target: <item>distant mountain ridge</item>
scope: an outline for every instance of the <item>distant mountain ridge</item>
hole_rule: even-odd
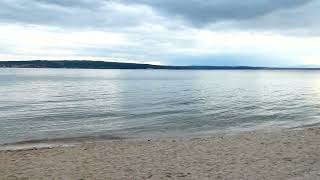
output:
[[[113,62],[99,61],[77,60],[59,60],[55,61],[43,60],[32,60],[30,61],[0,61],[0,67],[5,68],[57,68],[92,69],[161,69],[184,70],[233,70],[242,69],[252,70],[275,69],[273,70],[281,69],[296,70],[303,69],[320,70],[320,68],[287,68],[261,67],[239,66],[179,66],[157,65],[147,64],[127,63]]]

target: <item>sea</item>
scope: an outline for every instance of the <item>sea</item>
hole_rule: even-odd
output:
[[[320,71],[312,70],[108,70],[86,69],[48,69],[0,68],[0,145],[8,144],[62,139],[107,137],[116,138],[148,138],[209,136],[218,133],[231,134],[246,131],[287,129],[320,126]]]

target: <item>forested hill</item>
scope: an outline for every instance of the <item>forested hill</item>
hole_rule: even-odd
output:
[[[85,61],[75,60],[55,61],[39,60],[36,60],[32,61],[0,61],[0,67],[15,68],[71,68],[94,69],[256,69],[253,67],[239,67],[219,66],[171,66],[155,65],[147,64],[125,63],[112,62],[98,61]]]
[[[235,69],[261,70],[264,69],[307,69],[305,68],[274,68],[260,67],[238,66],[177,66],[155,65],[147,64],[125,63],[114,62],[96,61],[72,60],[51,61],[45,60],[34,60],[30,61],[0,61],[0,67],[7,68],[67,68],[90,69],[162,69],[185,70],[204,70]],[[313,69],[320,70],[320,68],[306,68],[309,69]]]

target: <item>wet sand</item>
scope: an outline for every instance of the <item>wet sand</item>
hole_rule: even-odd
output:
[[[320,128],[308,128],[300,130],[286,130],[274,132],[248,132],[231,135],[217,135],[209,137],[195,138],[139,139],[141,140],[125,139],[102,141],[84,142],[76,146],[21,150],[0,151],[0,179],[124,179],[320,179]]]

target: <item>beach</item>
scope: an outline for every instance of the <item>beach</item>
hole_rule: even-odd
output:
[[[320,128],[307,128],[297,130],[281,130],[272,132],[254,131],[229,135],[219,134],[208,137],[184,138],[137,139],[127,139],[84,142],[72,147],[35,148],[20,150],[0,150],[0,179],[320,179]]]

